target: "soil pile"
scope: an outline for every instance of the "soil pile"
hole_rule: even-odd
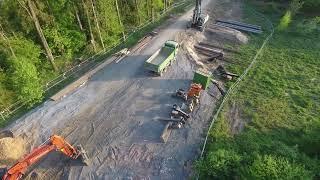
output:
[[[212,26],[206,29],[206,37],[210,37],[208,38],[213,39],[220,41],[228,43],[245,44],[249,43],[248,42],[248,37],[241,32],[237,30],[229,28],[224,27]]]
[[[11,164],[15,162],[19,159],[25,154],[26,150],[25,144],[23,139],[21,138],[16,138],[6,137],[8,138],[4,138],[0,139],[0,166],[3,165],[7,165]]]

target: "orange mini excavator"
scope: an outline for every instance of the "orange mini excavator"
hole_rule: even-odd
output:
[[[173,93],[173,96],[183,98],[187,103],[189,111],[193,111],[194,106],[199,104],[201,91],[202,91],[202,84],[192,83],[188,91],[186,91],[182,89],[178,89],[174,95]]]
[[[46,142],[38,147],[28,154],[24,156],[21,160],[6,171],[4,173],[2,180],[14,180],[21,179],[24,174],[25,174],[29,167],[38,162],[40,159],[48,154],[53,151],[59,151],[72,159],[77,160],[81,160],[82,165],[88,165],[88,158],[85,151],[83,149],[80,145],[75,148],[67,142],[61,137],[56,135],[52,135]]]

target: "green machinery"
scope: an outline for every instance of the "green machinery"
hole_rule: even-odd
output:
[[[211,79],[211,73],[207,72],[203,70],[200,69],[198,70],[194,73],[193,82],[196,83],[200,84],[202,85],[202,89],[206,90],[210,83]]]
[[[178,49],[179,45],[177,42],[170,40],[164,44],[164,46],[157,51],[148,59],[146,61],[144,64],[145,69],[154,73],[158,75],[162,76],[163,72],[165,72],[168,66],[172,64],[173,60],[174,62],[176,58],[175,59]]]

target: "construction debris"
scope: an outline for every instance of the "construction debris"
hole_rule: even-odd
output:
[[[243,23],[234,21],[225,21],[217,20],[217,23],[216,21],[215,25],[223,27],[226,27],[234,29],[241,31],[244,31],[254,33],[260,34],[264,31],[262,31],[260,26],[259,26],[248,24]]]
[[[172,109],[173,109],[171,113],[171,116],[175,118],[178,118],[183,117],[184,119],[188,119],[190,118],[190,114],[189,114],[183,110],[182,110],[181,106],[180,108],[177,104],[174,104]]]
[[[226,90],[225,92],[224,88],[222,88],[219,82],[215,80],[211,79],[211,81],[216,87],[217,85],[217,87],[221,94],[222,95],[224,96],[226,94]]]
[[[165,126],[162,133],[161,134],[160,138],[163,143],[166,143],[171,133],[172,129],[170,127],[172,126],[173,122],[168,122]]]
[[[249,24],[241,22],[230,20],[217,20],[217,22],[219,22],[231,24],[237,25],[250,28],[260,30],[262,30],[261,26]]]
[[[115,61],[117,63],[118,63],[127,56],[130,52],[128,49],[129,48],[125,48],[115,54],[116,58],[117,57]]]
[[[239,54],[240,52],[239,51],[228,48],[222,47],[218,45],[213,44],[204,42],[200,42],[199,45],[202,46],[206,46],[218,49],[222,49],[221,50],[233,53],[235,53]]]
[[[204,55],[208,57],[206,60],[212,62],[215,60],[226,61],[224,62],[235,64],[240,64],[239,62],[235,62],[226,58],[224,55],[223,51],[221,50],[219,50],[223,53],[217,53],[212,51],[218,51],[216,50],[200,46],[195,45],[197,52],[199,52],[199,53]]]
[[[213,49],[202,46],[196,45],[194,47],[197,49],[203,50],[208,52],[212,52],[211,53],[221,56],[222,58],[224,54],[223,51],[224,50],[217,49]]]
[[[215,72],[216,74],[221,76],[226,79],[231,80],[235,77],[239,77],[239,75],[232,73],[227,71],[223,66],[219,65],[216,69]]]
[[[207,34],[210,38],[211,39],[213,38],[220,42],[226,42],[234,44],[247,44],[249,40],[247,36],[240,31],[238,30],[226,27],[220,26],[213,24],[213,25],[207,28],[206,27]],[[215,42],[213,41],[208,41],[211,42]]]
[[[130,51],[133,53],[134,53],[141,50],[142,49],[153,39],[153,36],[152,35],[148,35],[146,36],[140,40],[139,40],[137,45],[133,47]]]

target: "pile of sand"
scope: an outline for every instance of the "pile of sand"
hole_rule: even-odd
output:
[[[13,163],[23,157],[23,156],[26,152],[26,146],[24,140],[21,138],[16,138],[6,137],[8,138],[4,138],[0,139],[0,165],[8,165]]]

